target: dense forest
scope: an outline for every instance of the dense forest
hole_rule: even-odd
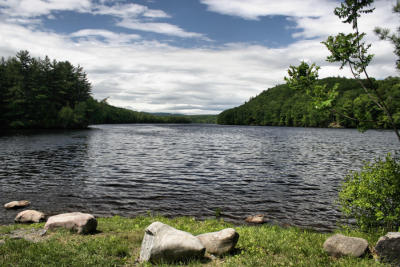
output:
[[[319,110],[314,107],[312,99],[308,95],[301,91],[290,89],[286,84],[276,86],[268,90],[263,91],[261,94],[238,107],[223,111],[218,117],[217,121],[219,124],[236,125],[259,125],[282,126],[321,127],[340,127],[353,128],[357,127],[366,128],[389,128],[386,117],[371,101],[360,86],[357,80],[335,77],[337,78],[327,78],[317,81],[332,88],[337,82],[339,85],[339,95],[333,106],[328,110]],[[396,124],[400,126],[400,78],[389,77],[384,80],[378,80],[374,81],[377,85],[378,91],[383,97],[393,113]]]
[[[190,123],[191,119],[181,116],[156,116],[148,113],[138,112],[109,105],[106,100],[98,101],[91,96],[91,86],[82,68],[73,66],[69,61],[61,62],[50,60],[47,56],[43,59],[31,57],[28,51],[20,51],[14,57],[0,59],[0,128],[4,129],[11,128],[84,128],[90,124],[115,123]]]
[[[209,114],[205,115],[186,115],[182,114],[162,113],[151,113],[154,115],[164,117],[176,117],[174,118],[176,121],[179,117],[184,118],[190,121],[190,123],[207,124],[216,124],[217,122],[217,115],[213,115]]]

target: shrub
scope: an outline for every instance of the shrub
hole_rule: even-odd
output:
[[[343,213],[348,217],[355,219],[359,227],[363,230],[367,230],[378,227],[382,227],[391,230],[396,230],[400,225],[400,162],[388,154],[385,160],[378,159],[370,163],[366,163],[360,172],[352,172],[346,176],[339,194],[339,202]]]

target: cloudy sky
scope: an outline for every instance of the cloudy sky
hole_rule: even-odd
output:
[[[328,51],[320,42],[339,32],[348,32],[351,26],[341,23],[333,14],[333,9],[341,2],[333,0],[136,0],[0,0],[0,57],[14,56],[18,50],[28,50],[35,57],[48,56],[53,59],[69,61],[84,68],[93,87],[93,96],[99,100],[109,97],[110,104],[142,111],[193,114],[216,114],[225,109],[239,105],[268,88],[282,83],[289,65],[297,65],[303,60],[316,63],[321,66],[320,76],[350,76],[347,69],[339,70],[338,66],[325,62]],[[360,29],[368,34],[368,41],[373,43],[371,50],[376,55],[369,71],[376,78],[398,75],[395,69],[393,47],[390,43],[378,40],[372,31],[376,25],[393,29],[399,25],[399,20],[391,10],[395,0],[379,0],[375,2],[376,11],[361,18]]]

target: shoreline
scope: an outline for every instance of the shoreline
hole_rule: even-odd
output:
[[[97,232],[89,235],[80,235],[64,230],[51,231],[46,239],[41,242],[33,243],[19,239],[14,240],[3,236],[15,230],[32,228],[40,229],[45,223],[30,225],[20,224],[5,226],[0,226],[0,239],[5,239],[5,243],[0,246],[0,265],[10,265],[17,266],[27,262],[42,266],[64,265],[71,266],[94,265],[99,266],[149,266],[146,264],[138,265],[138,259],[145,228],[153,222],[158,221],[165,223],[180,230],[189,232],[194,235],[221,230],[232,226],[239,234],[239,240],[234,251],[222,257],[207,258],[200,260],[192,260],[187,263],[192,266],[297,266],[377,266],[375,260],[369,257],[357,258],[344,257],[339,259],[332,258],[323,251],[322,244],[332,233],[318,233],[293,227],[284,228],[274,225],[265,224],[256,226],[235,226],[223,220],[212,219],[200,221],[190,217],[177,217],[172,219],[160,216],[144,216],[133,218],[126,218],[117,216],[106,218],[98,218]],[[364,233],[356,231],[337,230],[338,233],[365,238],[371,244],[375,244],[381,233]]]
[[[221,215],[217,217],[215,216],[207,216],[185,215],[166,215],[159,213],[153,213],[149,212],[141,214],[130,216],[126,216],[115,214],[104,215],[104,213],[100,213],[103,215],[96,215],[96,212],[82,210],[82,212],[92,213],[96,218],[106,219],[115,217],[119,217],[127,220],[132,219],[147,217],[160,217],[172,220],[178,218],[192,218],[197,221],[221,220],[232,225],[236,227],[257,226],[267,225],[270,226],[276,226],[282,228],[288,228],[292,227],[297,228],[301,230],[309,231],[317,233],[322,233],[326,234],[333,233],[341,228],[338,223],[334,228],[328,225],[320,225],[320,227],[316,227],[301,225],[290,224],[286,222],[280,222],[276,220],[270,219],[266,215],[263,222],[249,222],[245,220],[250,217],[257,216],[256,214],[247,216],[240,219],[227,216]],[[0,227],[5,227],[20,224],[13,221],[7,224],[0,224]],[[47,218],[64,212],[60,211],[60,212],[45,213]],[[24,210],[24,209],[18,210],[13,210],[16,215]],[[65,212],[74,212],[72,210]]]

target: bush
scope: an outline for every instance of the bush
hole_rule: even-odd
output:
[[[68,128],[72,126],[73,125],[74,113],[72,109],[68,106],[64,106],[59,112],[58,116],[61,124],[63,128]]]
[[[363,230],[367,230],[378,227],[382,227],[389,230],[397,230],[400,225],[400,163],[388,153],[385,161],[379,159],[371,163],[366,163],[360,172],[352,172],[346,176],[339,194],[339,202],[343,213],[348,217],[355,219],[359,227]]]

